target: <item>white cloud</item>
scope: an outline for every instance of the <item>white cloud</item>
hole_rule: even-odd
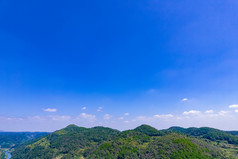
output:
[[[144,121],[142,122],[146,121],[150,120],[150,122],[152,118],[151,117],[141,116],[137,116],[134,120],[133,118],[134,123],[136,121]]]
[[[179,114],[157,114],[149,116],[138,116],[132,119],[127,119],[126,113],[123,114],[116,119],[111,122],[110,119],[114,119],[113,116],[115,114],[109,114],[103,113],[103,118],[97,119],[95,115],[84,113],[79,114],[78,116],[58,115],[50,114],[43,116],[32,116],[19,118],[9,117],[0,117],[0,125],[2,126],[1,130],[14,130],[23,131],[23,129],[35,131],[39,130],[43,131],[50,130],[54,131],[54,130],[62,128],[69,124],[78,124],[81,126],[89,127],[101,125],[123,130],[132,128],[142,124],[148,124],[157,128],[162,129],[167,128],[171,126],[194,127],[204,127],[202,126],[212,127],[224,130],[238,129],[237,122],[238,124],[238,108],[230,110],[228,107],[226,111],[226,109],[218,111],[219,110],[205,110],[207,111],[191,110],[185,111]],[[15,125],[15,128],[8,129],[7,125]],[[99,108],[102,109],[102,107]]]
[[[155,115],[152,117],[157,118],[171,118],[175,116],[171,114],[163,114],[165,115],[161,114],[163,115]]]
[[[85,119],[91,121],[95,121],[96,120],[96,116],[91,114],[82,113],[77,117],[80,119]]]
[[[12,121],[23,121],[25,119],[21,118],[18,118],[6,117],[5,120]]]
[[[229,112],[230,111],[225,111],[223,110],[219,112],[218,115],[224,116],[228,114]]]
[[[112,116],[109,114],[105,114],[104,117],[105,120],[107,120],[111,118]]]
[[[86,110],[87,108],[86,107],[82,107],[82,110]]]
[[[103,107],[98,107],[97,111],[100,112],[102,111]]]
[[[71,119],[71,116],[63,115],[61,116],[49,116],[52,120],[57,121],[67,121]]]
[[[181,101],[183,102],[188,101],[188,98],[183,98]]]
[[[170,114],[157,114],[153,116],[138,116],[131,121],[136,122],[155,122],[160,120],[164,120],[162,121],[170,119],[174,117],[174,115]]]
[[[234,105],[229,105],[229,108],[238,108],[238,104],[232,104]]]
[[[211,114],[215,112],[212,110],[206,110],[205,113],[207,114]]]
[[[196,114],[200,114],[202,112],[195,110],[192,110],[188,111],[184,111],[183,114],[184,115]]]
[[[48,109],[43,109],[43,111],[50,112],[56,112],[58,110],[54,108],[46,108]]]
[[[131,114],[127,113],[124,113],[125,116],[129,116]]]
[[[35,120],[39,121],[42,120],[46,120],[46,117],[41,116],[37,115],[36,116],[28,117],[29,120]]]

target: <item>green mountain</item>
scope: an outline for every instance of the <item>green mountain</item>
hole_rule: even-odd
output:
[[[33,139],[40,138],[38,137],[44,136],[50,133],[42,132],[0,132],[0,148],[15,148],[23,144],[24,143]]]
[[[125,131],[118,137],[112,141],[108,141],[102,144],[96,149],[92,155],[86,158],[114,158],[118,159],[131,158],[131,159],[138,158],[170,158],[178,159],[193,158],[202,159],[211,158],[226,158],[222,151],[215,147],[206,143],[206,142],[198,140],[174,133],[162,136],[151,137],[147,135],[133,131]]]
[[[179,127],[172,127],[167,130],[169,130],[173,132],[182,133],[191,136],[197,137],[204,138],[208,139],[212,141],[219,141],[226,142],[230,144],[233,144],[238,145],[238,136],[235,136],[230,133],[216,129],[207,127],[195,128],[187,128],[187,129]]]
[[[65,159],[77,157],[90,155],[91,151],[104,141],[111,139],[116,136],[120,133],[118,130],[102,127],[87,128],[79,127],[75,125],[70,125],[65,128],[48,135],[45,137],[31,144],[26,145],[21,147],[12,153],[13,157],[11,158],[27,159],[27,158],[31,159],[36,158],[42,159],[59,158],[65,158]]]
[[[143,124],[143,125],[140,126],[134,129],[134,131],[139,132],[140,132],[149,136],[161,136],[166,134],[164,133],[163,132],[156,129],[148,125]]]
[[[228,133],[232,135],[238,136],[238,131],[225,131]]]
[[[87,128],[70,125],[65,128],[54,132],[25,145],[21,146],[12,152],[12,159],[80,159],[99,159],[117,159],[132,158],[130,159],[139,158],[146,158],[179,159],[193,158],[200,159],[216,159],[235,158],[237,157],[233,154],[238,152],[238,151],[229,151],[213,143],[217,143],[205,137],[206,132],[210,132],[210,128],[206,131],[201,130],[200,134],[195,132],[195,129],[187,129],[176,127],[160,131],[148,125],[142,125],[132,130],[123,131],[121,132],[114,129],[102,127]],[[190,130],[192,135],[188,135],[189,131]],[[229,135],[231,134],[225,133],[224,135]]]

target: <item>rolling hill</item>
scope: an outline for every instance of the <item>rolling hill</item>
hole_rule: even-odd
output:
[[[110,139],[119,134],[119,131],[113,129],[101,127],[87,128],[79,127],[75,125],[70,125],[65,128],[48,135],[45,137],[31,144],[26,145],[21,147],[12,153],[13,157],[11,158],[32,158],[30,159],[37,158],[44,159],[55,158],[73,158],[79,156],[86,155],[90,154],[90,150],[95,148],[101,143]]]
[[[183,159],[187,158],[208,159],[214,159],[237,158],[234,154],[235,152],[226,150],[216,144],[213,137],[209,138],[206,136],[216,131],[219,135],[215,138],[223,139],[221,135],[224,135],[224,139],[228,139],[225,137],[237,137],[222,131],[210,128],[202,129],[196,128],[186,129],[177,127],[173,127],[169,129],[160,131],[148,125],[142,125],[132,130],[123,131],[121,132],[114,129],[103,127],[85,128],[74,125],[70,125],[65,128],[52,133],[31,143],[21,146],[12,152],[12,159],[67,159],[71,158],[78,159],[90,159],[103,158],[107,159],[142,158],[160,158]]]
[[[185,134],[190,136],[204,138],[213,141],[228,142],[226,143],[238,145],[238,137],[234,135],[230,134],[233,132],[228,133],[230,132],[223,131],[216,129],[207,127],[195,128],[187,128],[187,129],[180,127],[172,127],[167,130],[174,132]]]

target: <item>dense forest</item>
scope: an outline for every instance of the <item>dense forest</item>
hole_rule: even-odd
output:
[[[7,157],[4,150],[2,149],[0,149],[0,159],[5,159]]]
[[[167,130],[171,130],[173,132],[182,133],[191,136],[203,138],[208,139],[212,141],[225,141],[230,144],[238,144],[238,137],[231,134],[235,134],[235,132],[227,132],[212,128],[205,127],[199,128],[190,128],[186,129],[181,127],[172,127]]]
[[[27,142],[23,145],[17,147],[12,153],[12,159],[67,159],[71,158],[76,159],[82,159],[87,158],[91,159],[100,158],[111,159],[138,158],[142,158],[183,159],[187,158],[206,159],[213,159],[218,158],[222,159],[233,158],[238,158],[238,137],[228,132],[223,131],[211,128],[189,128],[187,129],[179,127],[174,127],[164,130],[158,130],[148,125],[142,125],[132,130],[123,131],[121,132],[114,129],[103,127],[85,128],[74,125],[70,125],[65,128],[52,133]]]
[[[38,137],[44,136],[50,133],[44,132],[0,132],[0,148],[13,148],[18,147],[22,144],[32,140],[33,139],[40,138]]]
[[[23,145],[32,143],[33,142],[40,139],[41,138],[46,135],[50,133],[47,132],[0,132],[0,159],[6,159],[7,157],[5,151],[10,150],[8,151],[12,152],[17,148]]]

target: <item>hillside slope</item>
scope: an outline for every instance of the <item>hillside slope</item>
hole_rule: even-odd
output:
[[[138,132],[132,131],[125,131],[127,132],[122,132],[122,134],[112,141],[109,141],[102,144],[95,150],[93,154],[86,158],[105,158],[109,159],[111,158],[120,159],[129,158],[133,159],[138,158],[144,159],[142,158],[151,159],[158,158],[179,159],[179,158],[183,159],[188,158],[205,159],[226,158],[222,151],[214,146],[208,144],[204,141],[188,137],[174,133],[162,136],[149,136]]]
[[[233,135],[231,134],[232,132],[228,133],[230,132],[223,131],[216,129],[207,127],[195,128],[188,128],[176,127],[172,127],[168,129],[170,131],[185,134],[191,136],[203,138],[208,139],[212,141],[224,141],[230,144],[233,144],[238,145],[238,136]]]
[[[166,133],[164,131],[160,131],[148,125],[143,125],[138,127],[133,130],[129,130],[121,132],[113,129],[102,127],[86,128],[70,125],[69,126],[46,136],[30,144],[28,144],[17,149],[12,153],[12,159],[58,159],[81,158],[79,159],[88,158],[92,159],[100,158],[104,159],[141,158],[175,158],[173,159],[182,158],[180,159],[191,158],[204,159],[227,158],[228,155],[219,148],[207,142],[203,139],[195,138],[172,132],[171,130]]]
[[[78,127],[74,125],[70,125],[65,128],[48,135],[45,137],[31,144],[21,147],[12,153],[12,158],[27,159],[27,158],[32,159],[37,158],[41,159],[60,158],[66,158],[64,159],[73,158],[80,156],[86,155],[89,153],[88,149],[93,149],[101,143],[110,139],[119,134],[119,131],[113,129],[101,127],[95,127],[90,129],[88,128]]]
[[[22,144],[26,143],[26,142],[40,137],[48,134],[50,133],[44,132],[0,132],[0,147],[3,148],[15,148],[21,145]]]
[[[238,131],[225,131],[228,133],[232,135],[238,136]]]

